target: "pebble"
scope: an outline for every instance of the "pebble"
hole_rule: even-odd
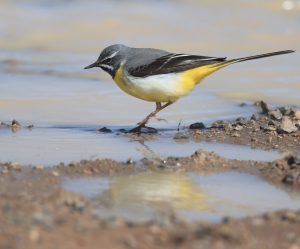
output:
[[[35,170],[43,170],[44,169],[44,165],[40,164],[36,164],[38,165],[34,165],[33,168]]]
[[[128,164],[133,164],[135,162],[130,158],[126,161],[126,164],[130,165]]]
[[[251,120],[256,121],[259,119],[259,115],[258,114],[254,114],[251,116]]]
[[[240,125],[236,125],[234,128],[234,130],[239,131],[243,130],[243,127]]]
[[[289,165],[294,165],[292,164],[299,165],[300,165],[300,153],[296,153],[292,155],[291,155],[286,158]]]
[[[52,174],[54,176],[58,177],[59,175],[60,174],[56,171],[52,171],[51,175]]]
[[[12,121],[11,125],[14,126],[21,127],[21,124],[16,120],[12,120]]]
[[[40,233],[38,229],[34,228],[32,228],[29,232],[29,238],[32,242],[36,242],[38,241],[40,237]]]
[[[245,118],[241,117],[240,117],[236,119],[237,124],[242,125],[246,125],[247,121]]]
[[[258,105],[261,107],[263,115],[264,114],[268,114],[270,110],[266,102],[262,101],[260,101],[257,103],[255,104]]]
[[[279,127],[278,128],[278,132],[282,132],[289,133],[296,132],[298,129],[290,118],[291,117],[285,116],[282,119],[282,121]]]
[[[284,176],[282,180],[283,183],[291,185],[294,183],[294,176],[289,174],[285,176]]]
[[[205,123],[199,122],[192,124],[189,126],[189,129],[199,129],[197,130],[205,129],[206,128],[204,124]]]
[[[181,167],[182,166],[181,163],[177,162],[176,165],[176,167]]]
[[[236,132],[235,132],[230,135],[233,137],[240,137],[240,134]]]
[[[300,120],[300,111],[296,111],[294,115],[295,117],[295,119]]]
[[[253,220],[251,221],[253,225],[257,227],[260,226],[264,225],[265,223],[264,219],[260,218],[253,218],[255,219],[251,219]]]
[[[182,132],[177,132],[174,137],[175,140],[184,140],[189,139],[189,136],[186,134]]]
[[[112,131],[113,130],[106,128],[108,127],[103,127],[99,129],[97,129],[98,132],[107,133],[111,133]]]
[[[270,112],[269,113],[270,117],[273,119],[277,120],[281,120],[283,116],[280,110],[279,109],[275,109],[277,110],[274,110]]]
[[[297,216],[294,212],[290,211],[286,211],[282,216],[282,219],[291,221],[295,222],[293,221],[297,221],[298,217]]]

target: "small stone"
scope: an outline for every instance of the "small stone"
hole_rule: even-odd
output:
[[[275,120],[281,120],[283,116],[281,112],[279,112],[281,111],[277,109],[275,110],[274,110],[270,112],[269,113],[270,117]]]
[[[263,115],[264,114],[268,114],[270,110],[266,102],[262,101],[260,101],[259,104],[260,108],[261,107]]]
[[[297,221],[297,215],[292,211],[287,211],[282,215],[282,219],[292,221],[292,222]]]
[[[128,164],[133,164],[135,162],[130,158],[126,161],[126,164],[130,165]]]
[[[278,122],[274,121],[275,120],[270,119],[268,123],[269,127],[271,125],[272,126],[276,126]]]
[[[296,132],[298,129],[293,122],[290,117],[286,116],[285,115],[282,119],[282,121],[277,131],[283,133],[289,133]]]
[[[251,116],[251,120],[257,121],[259,119],[259,115],[258,114],[254,114]]]
[[[225,128],[225,124],[224,121],[216,121],[212,123],[211,128],[216,128],[221,129]]]
[[[75,161],[73,161],[69,163],[68,166],[71,167],[75,167],[77,164],[77,162]]]
[[[279,109],[279,111],[283,114],[281,115],[285,115],[289,116],[294,113],[294,110],[292,108],[286,107],[281,107],[277,109]]]
[[[296,111],[294,115],[294,116],[296,120],[300,120],[300,111]]]
[[[106,128],[108,127],[103,127],[99,129],[97,129],[98,132],[107,133],[111,133],[112,131],[113,130]]]
[[[263,130],[267,130],[269,126],[266,124],[264,124],[260,126],[260,129]]]
[[[17,162],[13,162],[9,164],[8,167],[9,169],[16,170],[21,170],[21,167],[19,163]]]
[[[235,132],[230,135],[233,137],[240,137],[240,134],[236,132]]]
[[[295,154],[287,156],[286,161],[287,159],[288,164],[291,165],[295,164],[296,165],[300,165],[300,153],[295,153]]]
[[[274,126],[270,125],[271,126],[267,126],[266,130],[269,131],[275,131],[278,129]]]
[[[60,176],[58,175],[60,174],[56,171],[52,171],[52,173],[51,174],[56,177]]]
[[[205,123],[200,122],[196,122],[198,123],[191,124],[189,128],[190,129],[196,129],[201,130],[206,128],[204,124]]]
[[[242,125],[246,125],[247,121],[245,118],[241,117],[240,117],[236,119],[237,124]]]
[[[252,224],[257,227],[260,226],[264,225],[265,223],[264,219],[260,218],[255,218],[253,219],[252,220]]]
[[[14,126],[19,127],[22,125],[16,120],[12,120],[12,121],[11,125]]]
[[[44,169],[44,165],[40,164],[36,164],[38,165],[34,165],[33,168],[35,170],[43,170]]]
[[[182,132],[177,132],[174,137],[175,140],[185,140],[189,139],[189,136],[186,134]]]
[[[236,125],[234,128],[234,130],[239,131],[243,130],[243,127],[240,125]]]
[[[293,181],[295,180],[293,175],[287,174],[289,175],[284,176],[284,179],[283,177],[282,182],[286,184],[291,185],[295,182]]]
[[[38,229],[34,228],[32,228],[29,232],[29,238],[32,242],[36,242],[38,241],[40,237],[40,233]]]

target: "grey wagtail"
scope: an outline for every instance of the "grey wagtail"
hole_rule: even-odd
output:
[[[228,60],[224,57],[212,57],[196,55],[182,54],[173,53],[162,50],[149,48],[133,48],[118,44],[109,46],[102,51],[97,61],[84,68],[87,69],[95,67],[99,67],[111,75],[113,79],[120,88],[128,94],[140,99],[156,103],[156,109],[144,118],[132,131],[139,132],[141,128],[145,127],[150,118],[154,117],[160,111],[173,103],[181,97],[186,95],[194,89],[196,85],[200,83],[205,77],[222,68],[235,63],[250,60],[295,52],[292,50],[287,50]]]

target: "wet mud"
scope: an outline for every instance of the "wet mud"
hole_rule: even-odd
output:
[[[282,153],[282,158],[270,161],[241,160],[224,158],[212,152],[197,150],[190,156],[184,157],[148,158],[120,162],[110,159],[82,160],[66,164],[62,163],[48,168],[43,165],[24,166],[17,163],[0,163],[0,224],[0,248],[99,248],[99,244],[103,248],[244,248],[298,248],[300,231],[300,210],[283,210],[268,212],[244,218],[224,217],[219,223],[197,220],[184,220],[171,209],[166,209],[153,218],[143,222],[137,222],[116,216],[108,218],[96,208],[100,201],[62,188],[63,179],[76,179],[102,177],[130,176],[147,172],[199,173],[206,175],[230,171],[246,172],[261,177],[271,184],[285,191],[300,192],[300,156],[298,152],[300,147],[299,111],[291,108],[281,108],[270,110],[262,101],[258,106],[263,107],[260,114],[255,114],[250,118],[239,118],[235,120],[218,121],[208,127],[198,123],[174,133],[174,140],[183,140],[187,139],[211,141],[241,145],[249,145],[254,148],[275,149]],[[155,134],[136,134],[119,132],[117,136],[129,136],[135,140],[139,137],[150,138],[160,135],[160,131]],[[10,129],[12,125],[3,125],[2,129]]]

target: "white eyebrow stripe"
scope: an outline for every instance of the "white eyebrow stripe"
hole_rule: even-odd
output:
[[[119,50],[112,53],[112,54],[108,56],[101,60],[103,61],[107,59],[115,57],[116,55],[117,54],[121,51]]]

